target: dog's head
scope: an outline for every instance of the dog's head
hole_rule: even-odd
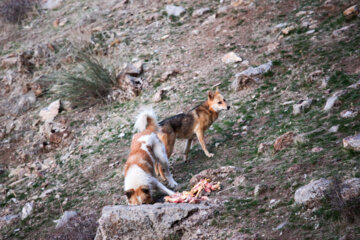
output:
[[[153,202],[151,194],[151,190],[150,190],[149,186],[144,185],[134,189],[130,189],[125,192],[128,202],[129,205],[152,204]]]
[[[219,92],[218,88],[217,87],[215,93],[211,91],[208,92],[208,101],[209,105],[214,111],[218,112],[222,110],[229,110],[230,108],[230,107],[224,98]]]

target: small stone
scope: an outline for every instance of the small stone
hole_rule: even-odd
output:
[[[344,148],[360,152],[360,134],[358,134],[356,135],[347,137],[343,139],[343,142]]]
[[[300,102],[297,102],[299,103],[293,105],[293,114],[296,115],[297,115],[305,111],[310,108],[310,107],[312,103],[312,99],[308,99],[304,100],[300,100]]]
[[[211,11],[211,9],[207,7],[203,8],[201,8],[194,11],[192,15],[194,17],[199,17],[206,13]]]
[[[255,85],[256,83],[255,79],[246,75],[237,75],[231,85],[232,89],[236,91],[239,91],[250,88],[250,87]]]
[[[275,52],[276,48],[277,50],[280,45],[280,43],[278,42],[273,42],[275,43],[270,43],[267,47],[266,53],[270,54],[271,53]]]
[[[255,186],[254,192],[254,196],[256,197],[263,193],[267,190],[267,186],[265,185],[259,184]]]
[[[355,24],[352,24],[341,28],[334,31],[333,30],[332,37],[337,38],[341,38],[345,37],[345,32],[346,32],[352,28],[356,27],[355,26]]]
[[[225,14],[231,9],[231,8],[228,4],[227,6],[223,6],[219,7],[218,11],[217,9],[217,13],[218,15]]]
[[[135,77],[139,76],[142,72],[143,70],[142,63],[137,63],[137,65],[136,66],[132,64],[127,64],[124,69],[123,72],[126,74],[128,74]]]
[[[46,1],[42,1],[42,5],[41,5],[43,9],[53,10],[59,8],[64,0],[44,0]]]
[[[186,12],[185,8],[184,8],[180,6],[171,5],[167,5],[165,8],[165,12],[166,11],[168,16],[173,16],[178,17],[182,15],[182,14]]]
[[[336,126],[332,126],[328,131],[332,133],[334,133],[338,132],[339,126],[340,125],[334,125]]]
[[[43,121],[48,122],[52,122],[57,115],[59,113],[61,104],[60,100],[57,100],[53,102],[48,106],[44,108],[40,111],[39,115],[42,119]]]
[[[22,220],[26,219],[28,217],[32,214],[33,210],[33,202],[30,202],[26,203],[22,210],[21,219]]]
[[[291,26],[287,27],[281,30],[281,31],[283,34],[284,35],[288,35],[296,29],[296,27],[294,26]]]
[[[179,72],[180,71],[176,69],[172,69],[172,70],[167,71],[162,74],[160,80],[162,82],[167,81],[169,78],[174,76],[178,74]]]
[[[226,54],[222,57],[222,62],[226,64],[230,64],[238,62],[241,62],[242,60],[243,59],[238,56],[237,55],[237,54],[233,52],[230,52]]]
[[[293,132],[288,132],[284,134],[276,139],[274,145],[274,151],[277,152],[283,149],[292,145],[294,141],[294,137],[297,135]]]
[[[272,209],[276,207],[281,201],[280,199],[276,200],[277,199],[271,199],[269,203],[270,210],[271,209]]]
[[[216,14],[214,14],[210,16],[202,23],[202,27],[203,26],[214,23],[216,19]]]
[[[359,81],[347,87],[349,89],[360,89],[360,79]]]
[[[260,143],[258,147],[258,153],[263,153],[270,149],[272,145],[271,143]]]
[[[325,73],[321,70],[317,70],[313,72],[312,72],[308,75],[308,79],[307,77],[308,82],[313,82],[319,77],[323,75]]]
[[[322,78],[320,86],[320,89],[324,89],[327,88],[328,82],[330,78],[331,77],[327,76],[323,78]]]
[[[350,19],[359,15],[360,11],[359,7],[356,3],[356,5],[354,5],[348,8],[343,12],[344,16],[348,19]]]
[[[345,110],[340,113],[340,116],[343,118],[353,118],[357,116],[359,112],[357,109],[348,109],[350,110]]]
[[[235,77],[237,77],[241,75],[245,75],[250,77],[253,76],[266,73],[266,72],[270,71],[270,70],[272,66],[272,61],[270,61],[257,67],[250,67],[247,69],[241,72],[236,74]]]
[[[285,227],[287,225],[287,221],[281,223],[274,229],[272,230],[277,230],[278,231]]]
[[[342,90],[335,92],[331,97],[327,99],[324,109],[324,111],[327,111],[331,110],[337,101],[339,97],[346,93],[346,91]]]
[[[163,99],[166,95],[166,90],[165,92],[162,88],[161,90],[158,90],[153,97],[153,102],[157,103],[163,100]]]
[[[241,176],[237,176],[234,180],[232,184],[235,186],[245,186],[246,182],[246,180],[245,176],[239,175]]]
[[[322,147],[315,147],[313,148],[312,148],[311,152],[316,153],[320,152],[324,150]]]
[[[55,228],[57,229],[62,227],[66,225],[69,221],[72,218],[77,216],[78,215],[76,211],[65,211],[61,217],[60,219],[56,220],[57,223]]]

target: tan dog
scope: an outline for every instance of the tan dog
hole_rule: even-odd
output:
[[[208,98],[205,102],[191,110],[189,113],[182,113],[166,119],[160,122],[160,131],[157,136],[161,139],[165,146],[168,158],[170,158],[171,154],[172,154],[176,138],[187,139],[187,142],[184,154],[185,161],[188,159],[188,155],[194,135],[196,135],[204,152],[207,157],[211,157],[214,155],[208,151],[204,139],[204,133],[218,117],[218,113],[222,110],[229,110],[230,108],[226,101],[220,93],[217,88],[215,94],[211,91],[208,92]],[[157,170],[161,173],[161,167]]]
[[[124,184],[124,188],[129,204],[133,205],[140,204],[148,204],[153,202],[152,195],[152,191],[156,188],[168,195],[173,195],[174,192],[165,187],[162,183],[157,180],[155,176],[154,166],[161,166],[162,170],[161,177],[167,180],[170,187],[176,187],[177,184],[174,180],[169,170],[168,161],[164,145],[159,139],[156,134],[158,130],[158,126],[155,114],[152,110],[141,111],[136,121],[135,126],[139,133],[135,134],[133,137],[129,156],[125,165],[124,172],[125,177]]]

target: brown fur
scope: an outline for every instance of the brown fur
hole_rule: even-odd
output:
[[[165,146],[168,157],[172,154],[176,138],[187,139],[187,143],[184,154],[185,156],[186,161],[188,156],[194,134],[196,135],[204,152],[208,157],[212,157],[213,153],[209,153],[206,147],[204,139],[204,131],[208,129],[211,125],[218,117],[218,112],[221,110],[228,109],[230,108],[226,102],[226,101],[219,92],[217,88],[215,93],[210,91],[208,94],[208,99],[203,103],[187,113],[183,113],[166,119],[159,123],[160,127],[160,131],[157,136],[161,139]],[[156,166],[156,171],[160,172],[161,170]]]

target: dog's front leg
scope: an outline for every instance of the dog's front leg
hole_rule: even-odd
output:
[[[209,158],[214,156],[214,154],[209,152],[206,147],[206,145],[204,139],[203,130],[199,128],[195,130],[195,132],[202,148],[206,156],[209,157]]]
[[[184,160],[187,161],[188,159],[188,154],[191,147],[192,141],[193,140],[192,137],[191,138],[187,140],[187,142],[184,153]]]
[[[152,184],[161,191],[166,194],[170,196],[176,193],[172,191],[166,187],[159,181],[154,177],[152,179]]]

